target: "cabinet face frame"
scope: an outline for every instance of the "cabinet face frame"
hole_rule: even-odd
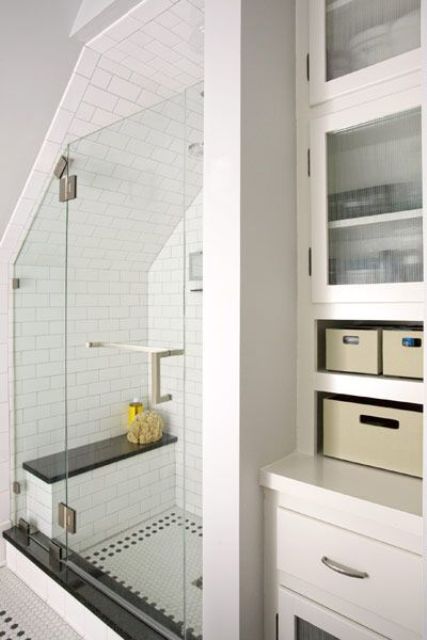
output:
[[[401,76],[420,69],[422,63],[421,48],[412,50],[329,81],[326,78],[326,0],[310,0],[309,12],[310,48],[310,104],[315,105],[326,101],[332,98]]]
[[[355,302],[417,302],[423,300],[423,282],[415,282],[350,285],[329,285],[328,280],[328,186],[327,163],[327,134],[336,131],[364,124],[374,120],[393,115],[419,107],[422,103],[421,87],[417,87],[401,93],[388,96],[347,109],[311,119],[310,147],[311,151],[311,217],[312,239],[312,301],[316,303]]]
[[[279,593],[279,640],[297,640],[296,633],[296,619],[299,618],[313,625],[323,631],[335,637],[339,640],[384,640],[384,636],[381,636],[335,613],[331,610],[324,608],[305,598],[285,589],[280,588]]]

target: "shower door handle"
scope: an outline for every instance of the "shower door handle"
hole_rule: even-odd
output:
[[[163,403],[172,400],[172,395],[170,394],[161,395],[161,360],[169,357],[183,355],[185,350],[181,349],[172,349],[174,350],[155,351],[150,354],[151,364],[151,404],[153,405]]]

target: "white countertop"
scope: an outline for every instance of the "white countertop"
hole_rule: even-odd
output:
[[[318,518],[333,521],[340,526],[356,530],[365,535],[369,535],[415,552],[420,553],[422,537],[422,483],[420,479],[317,455],[311,456],[295,452],[260,470],[260,484],[265,488],[278,492],[279,496],[279,505]]]
[[[293,453],[261,469],[260,482],[262,486],[279,491],[287,491],[291,481],[308,485],[347,496],[418,516],[422,516],[422,483],[420,479],[365,466],[325,457],[320,455],[312,456],[297,453]]]

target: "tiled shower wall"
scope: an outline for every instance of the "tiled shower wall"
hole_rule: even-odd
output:
[[[154,346],[182,347],[183,341],[183,224],[175,222],[181,218],[185,185],[188,203],[201,185],[201,162],[188,166],[186,185],[183,176],[184,109],[180,99],[160,106],[72,145],[70,155],[79,183],[77,200],[70,202],[68,209],[68,334],[67,357],[68,446],[73,447],[123,433],[126,425],[126,404],[135,396],[148,398],[148,371],[146,355],[101,348],[89,350],[84,345],[89,340],[147,344]],[[21,289],[16,292],[15,327],[18,351],[16,357],[17,405],[16,476],[25,484],[23,461],[65,449],[64,416],[64,312],[65,206],[58,204],[58,183],[54,181],[24,246],[15,272],[21,277]],[[201,435],[200,392],[195,402],[194,355],[188,354],[194,380],[186,382],[188,410],[187,446],[185,464],[183,458],[183,402],[182,357],[163,365],[162,383],[175,397],[174,402],[163,405],[167,429],[179,437],[177,459],[177,499],[182,506],[183,468],[189,465],[187,491],[191,511],[201,512]],[[189,251],[201,247],[201,196],[186,214],[188,227],[187,246]],[[198,332],[187,330],[190,350],[195,340],[201,350],[201,320],[188,318],[190,324],[198,321]],[[187,294],[188,313],[193,316],[194,298],[200,299],[200,294]],[[21,517],[27,515],[25,493],[18,499]],[[193,122],[189,132],[198,139],[201,135]],[[197,124],[201,126],[201,104]],[[201,376],[200,355],[197,374]]]
[[[177,393],[176,399],[159,407],[172,432],[178,436],[176,461],[177,465],[177,482],[176,493],[178,506],[183,506],[192,513],[202,516],[202,292],[190,291],[188,276],[188,259],[186,269],[185,306],[185,342],[184,371],[182,367],[182,357],[162,363],[162,393]],[[184,233],[183,224],[180,223],[154,262],[150,270],[148,279],[149,295],[149,335],[150,343],[159,346],[174,347],[173,340],[170,341],[170,328],[176,321],[178,309],[182,307],[182,283],[176,278],[182,267],[182,237]],[[200,193],[186,212],[185,236],[186,256],[192,252],[202,250],[202,194]]]
[[[161,99],[177,94],[203,78],[202,52],[193,46],[190,36],[203,23],[203,0],[145,0],[84,47],[58,110],[0,245],[0,512],[0,529],[8,527],[10,515],[10,457],[9,442],[13,442],[11,431],[14,416],[13,395],[12,298],[9,284],[13,275],[12,265],[51,176],[54,163],[66,143],[156,103]],[[51,324],[60,320],[46,320]],[[0,563],[2,558],[2,549],[0,544]]]

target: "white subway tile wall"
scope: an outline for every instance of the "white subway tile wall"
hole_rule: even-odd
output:
[[[31,517],[32,523],[42,529],[37,520],[35,506],[41,506],[41,523],[57,518],[52,500],[48,499],[49,512],[45,518],[45,501],[34,490],[34,484],[22,469],[22,462],[63,450],[65,445],[64,304],[67,299],[67,445],[71,448],[121,434],[126,430],[126,405],[134,397],[140,397],[149,405],[149,373],[146,355],[107,349],[86,349],[87,341],[123,342],[174,348],[184,347],[184,254],[201,247],[201,207],[202,161],[187,158],[186,139],[200,141],[202,134],[202,97],[197,100],[178,97],[72,144],[69,153],[72,169],[78,176],[78,198],[68,204],[68,223],[66,236],[66,208],[57,201],[57,182],[53,181],[19,256],[14,270],[22,285],[15,295],[16,375],[16,426],[15,477],[22,481],[23,494],[15,501],[19,506],[17,517]],[[173,401],[161,406],[167,429],[178,436],[176,502],[184,507],[184,468],[186,472],[187,510],[201,514],[201,317],[200,294],[186,292],[186,337],[191,379],[186,379],[185,392],[189,416],[184,416],[183,357],[162,365],[163,392],[173,393]],[[157,133],[164,136],[164,148],[146,142]],[[183,220],[184,190],[188,231],[185,238]],[[108,520],[101,518],[105,536],[110,534]],[[67,240],[67,277],[65,286],[65,248]],[[66,490],[59,488],[55,495],[63,498]],[[194,357],[200,358],[195,368]],[[159,505],[164,506],[159,492]]]
[[[123,18],[84,47],[49,131],[0,244],[0,352],[8,357],[0,359],[0,498],[0,526],[6,527],[10,517],[9,499],[10,477],[8,471],[9,447],[14,448],[14,439],[10,432],[14,417],[13,318],[13,298],[10,289],[14,261],[49,183],[54,163],[65,144],[131,114],[180,92],[203,78],[202,53],[198,35],[203,21],[203,4],[198,0],[147,0],[136,7]],[[64,390],[60,381],[63,377],[59,370],[63,348],[60,337],[63,320],[60,316],[62,289],[60,234],[55,235],[63,220],[55,211],[57,207],[56,195],[46,196],[50,219],[45,227],[37,229],[45,251],[49,254],[48,277],[32,272],[25,285],[36,287],[20,312],[32,323],[31,329],[22,327],[21,343],[18,352],[19,381],[26,389],[18,395],[17,409],[29,430],[16,441],[21,452],[27,447],[32,452],[31,434],[42,425],[37,450],[45,453],[55,444],[53,431],[62,432]],[[117,281],[106,278],[91,281],[88,272],[86,276],[87,291],[73,292],[77,302],[83,302],[94,295],[93,285],[99,298],[103,295],[97,288],[109,285],[112,289],[104,303],[96,306],[96,319],[100,326],[102,313],[110,304],[112,295],[122,296]],[[113,189],[106,196],[104,188],[98,202],[89,202],[85,224],[98,224],[91,217],[107,212],[103,205],[122,206],[124,194]],[[101,273],[103,256],[96,242],[94,247],[89,239],[82,249],[82,257],[92,262],[92,269]],[[89,331],[91,318],[85,318],[82,308],[77,304],[73,308],[74,320],[82,335]],[[163,145],[156,160],[167,163],[165,138],[157,131],[148,142]],[[116,159],[118,165],[123,164],[125,149],[108,143],[109,161]],[[31,362],[30,345],[35,343],[37,350],[47,348],[48,360]],[[97,353],[92,363],[108,377],[109,358]],[[97,381],[85,382],[84,376],[95,370],[88,368],[75,382],[75,386],[96,385]],[[84,406],[82,398],[73,398],[77,406],[80,399],[82,416],[97,408]],[[135,170],[143,169],[146,158],[135,160]],[[102,160],[96,153],[104,150],[94,147],[89,155]],[[117,321],[123,313],[120,303],[116,309]],[[122,179],[119,166],[115,175],[109,178]],[[149,284],[142,279],[137,283],[142,289]],[[76,442],[85,436],[76,429]],[[49,409],[49,415],[43,415],[45,402]],[[135,267],[140,261],[136,255]],[[127,362],[116,366],[126,367]],[[102,240],[114,239],[113,235]],[[131,196],[138,199],[141,194]]]

